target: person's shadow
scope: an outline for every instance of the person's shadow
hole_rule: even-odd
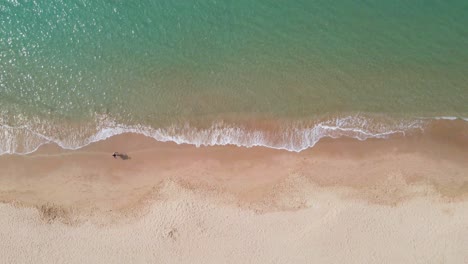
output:
[[[120,158],[123,160],[128,160],[132,158],[125,153],[122,153],[114,152],[112,156],[115,158],[119,157]]]
[[[124,153],[125,154],[120,154],[119,157],[123,160],[127,160],[131,159],[131,157]]]

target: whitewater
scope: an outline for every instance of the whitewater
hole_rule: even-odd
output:
[[[232,145],[249,148],[258,146],[295,152],[299,152],[312,147],[323,138],[338,138],[345,137],[354,138],[362,141],[371,138],[385,139],[393,135],[404,135],[414,132],[423,132],[430,122],[441,119],[448,121],[463,120],[468,121],[468,118],[446,117],[404,119],[376,118],[360,114],[356,115],[337,117],[307,121],[296,121],[280,123],[270,129],[248,126],[221,120],[212,122],[209,127],[201,127],[189,122],[162,127],[154,127],[146,125],[128,125],[118,122],[106,115],[97,115],[95,121],[83,126],[65,127],[59,127],[55,124],[47,124],[40,122],[18,126],[12,126],[0,122],[0,155],[11,154],[23,155],[33,153],[41,146],[45,144],[54,143],[64,149],[73,150],[79,149],[93,143],[126,133],[140,134],[161,142],[173,142],[177,144],[188,144],[198,146],[219,146]]]

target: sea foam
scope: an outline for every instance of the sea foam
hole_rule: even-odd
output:
[[[38,123],[13,127],[0,123],[0,154],[27,154],[36,151],[42,144],[55,143],[64,149],[79,149],[92,143],[107,139],[114,136],[126,133],[134,133],[144,135],[162,142],[174,142],[178,144],[189,144],[197,146],[216,146],[233,145],[241,147],[252,147],[259,146],[297,152],[313,147],[321,139],[327,137],[332,138],[349,137],[364,140],[371,138],[385,138],[397,134],[403,134],[416,129],[423,129],[426,122],[422,119],[407,120],[385,119],[372,118],[361,115],[327,118],[309,121],[295,121],[279,123],[271,129],[263,129],[244,125],[240,122],[232,123],[220,120],[212,122],[211,126],[201,128],[188,122],[162,127],[153,127],[146,125],[128,125],[117,122],[108,116],[98,115],[94,123],[81,127],[78,131],[73,128],[59,128],[52,124],[37,126]]]

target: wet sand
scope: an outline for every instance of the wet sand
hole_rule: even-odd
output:
[[[433,133],[429,136],[411,138],[397,137],[385,140],[367,140],[337,139],[323,140],[312,149],[297,153],[261,148],[241,148],[230,146],[197,148],[192,146],[158,142],[140,135],[128,134],[116,136],[75,151],[66,151],[52,144],[43,146],[36,152],[27,156],[6,155],[0,157],[0,235],[0,254],[7,263],[81,263],[85,262],[114,263],[194,263],[289,263],[466,263],[468,259],[468,172],[467,138],[464,133],[454,137]],[[114,159],[111,155],[115,151],[128,153],[129,160]]]

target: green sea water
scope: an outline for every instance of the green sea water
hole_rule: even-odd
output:
[[[222,1],[218,0],[178,1],[152,0],[130,1],[92,1],[64,0],[50,1],[0,0],[0,109],[2,125],[7,129],[0,143],[14,145],[9,137],[25,137],[34,132],[50,138],[59,123],[75,122],[96,124],[95,117],[104,115],[120,124],[139,125],[156,129],[195,120],[218,122],[233,116],[245,117],[311,120],[328,116],[343,116],[359,114],[409,118],[443,116],[468,117],[468,1],[397,1],[274,1]],[[28,125],[32,131],[18,133],[10,129]]]

